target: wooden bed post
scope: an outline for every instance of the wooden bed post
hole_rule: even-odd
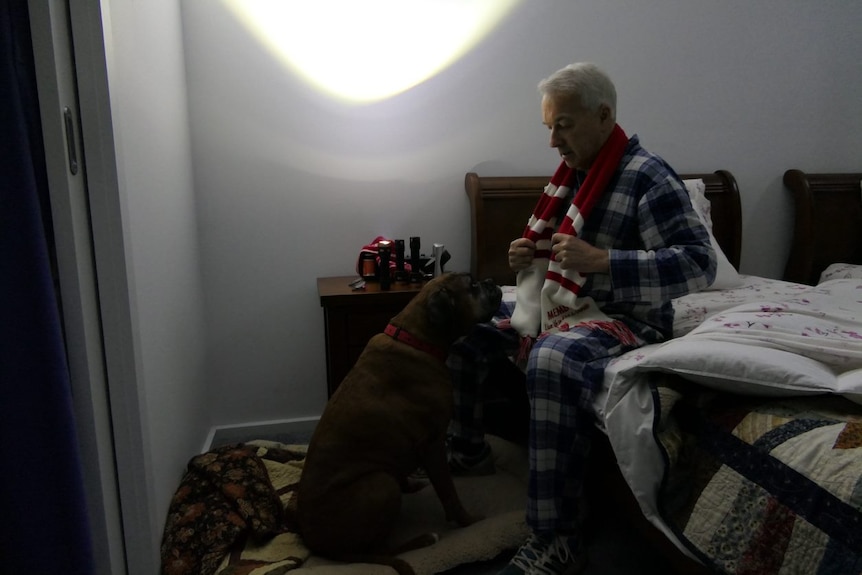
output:
[[[862,264],[862,173],[806,173],[796,168],[785,172],[783,182],[793,195],[795,207],[795,222],[791,250],[785,269],[783,280],[814,285],[818,282],[820,275],[830,263],[839,262],[854,264]]]

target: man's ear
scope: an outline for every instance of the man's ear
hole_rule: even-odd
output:
[[[611,112],[610,108],[606,105],[602,104],[599,109],[600,121],[604,122],[611,118]]]
[[[446,288],[442,288],[430,295],[427,301],[427,306],[429,322],[437,328],[443,329],[447,328],[451,325],[455,307],[455,302],[449,291]]]

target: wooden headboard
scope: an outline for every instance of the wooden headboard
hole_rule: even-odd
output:
[[[836,262],[862,264],[862,173],[806,173],[794,168],[785,172],[783,182],[793,194],[796,214],[791,251],[785,268],[783,280],[816,285],[823,270],[830,264]]]
[[[474,277],[481,279],[490,277],[499,285],[515,285],[515,276],[508,266],[507,250],[512,240],[522,235],[529,217],[551,176],[521,177],[481,177],[472,172],[466,174],[465,185],[471,208],[471,271]],[[680,175],[682,179],[702,179],[706,186],[706,196],[710,200],[714,236],[731,263],[738,269],[741,253],[741,208],[739,192],[735,179],[729,171],[719,170],[712,173]]]

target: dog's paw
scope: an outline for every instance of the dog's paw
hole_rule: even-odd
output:
[[[477,514],[471,514],[462,508],[454,512],[447,514],[447,520],[456,522],[459,526],[464,527],[471,525],[485,518],[483,515]]]
[[[458,522],[460,526],[465,527],[473,524],[485,519],[485,516],[480,514],[468,514]]]
[[[431,483],[426,479],[420,478],[413,476],[408,476],[402,485],[402,493],[409,494],[417,492],[428,486]]]
[[[394,555],[398,555],[405,552],[434,545],[438,542],[440,538],[439,534],[433,532],[429,532],[417,536],[403,543],[395,548],[390,552]]]

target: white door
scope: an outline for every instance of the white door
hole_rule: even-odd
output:
[[[51,206],[56,242],[64,331],[71,378],[75,416],[81,452],[97,574],[120,575],[127,573],[114,439],[112,430],[106,365],[94,259],[93,239],[81,134],[69,9],[67,1],[30,0],[29,5]]]

